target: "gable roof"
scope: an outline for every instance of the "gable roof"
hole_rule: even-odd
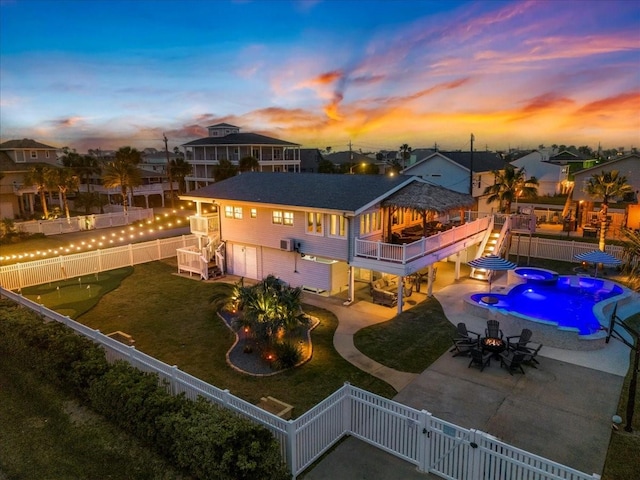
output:
[[[582,175],[586,173],[590,174],[593,172],[599,171],[618,170],[614,164],[631,159],[634,157],[638,160],[638,168],[640,168],[640,154],[636,153],[631,153],[624,156],[615,159],[600,163],[594,166],[574,172],[574,177],[577,175]]]
[[[346,151],[337,152],[325,155],[324,158],[329,161],[335,165],[339,165],[352,163],[371,162],[371,163],[377,161],[366,155],[353,151],[352,152]]]
[[[206,128],[240,128],[236,126],[226,123],[217,123],[219,124],[215,124],[208,127]]]
[[[0,150],[5,150],[28,149],[42,149],[57,150],[57,148],[36,141],[32,139],[25,139],[19,140],[11,140],[4,142],[0,145]]]
[[[502,170],[507,162],[498,154],[494,152],[479,152],[473,151],[473,172],[487,172],[495,170]],[[453,151],[454,152],[436,151],[406,168],[405,172],[409,172],[417,166],[422,164],[437,156],[444,158],[458,165],[466,170],[470,170],[471,158],[471,152]]]
[[[350,175],[306,173],[248,172],[214,183],[180,197],[186,199],[205,199],[235,201],[318,209],[336,210],[346,212],[356,212],[403,186],[416,180],[416,177],[398,176],[391,177],[380,175]]]
[[[233,133],[222,137],[206,137],[182,144],[183,147],[190,146],[228,145],[263,145],[286,146],[300,146],[297,144],[254,133]]]

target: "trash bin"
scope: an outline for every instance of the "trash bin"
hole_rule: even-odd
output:
[[[576,220],[564,220],[563,223],[563,230],[564,232],[568,232],[575,231]]]

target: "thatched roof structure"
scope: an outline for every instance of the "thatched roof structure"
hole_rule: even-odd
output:
[[[427,183],[420,181],[415,181],[390,196],[382,202],[382,207],[392,207],[409,209],[421,211],[431,211],[441,213],[445,213],[452,210],[474,206],[474,200],[472,196],[453,191],[444,187]]]

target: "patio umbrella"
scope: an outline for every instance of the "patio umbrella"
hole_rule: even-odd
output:
[[[517,264],[496,255],[491,254],[485,256],[479,257],[469,262],[468,265],[475,268],[479,268],[492,271],[503,271],[515,269]],[[489,281],[489,292],[491,292],[491,277],[489,274],[487,277]]]
[[[619,259],[608,253],[604,252],[600,250],[593,250],[585,253],[577,254],[573,257],[581,261],[585,261],[591,263],[595,263],[596,267],[595,272],[595,277],[597,277],[598,268],[598,264],[613,265],[618,265],[622,263]]]

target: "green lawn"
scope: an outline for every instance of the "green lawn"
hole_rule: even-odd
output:
[[[154,262],[137,266],[132,274],[124,279],[119,288],[105,295],[95,307],[78,318],[80,322],[105,333],[120,330],[132,335],[138,349],[220,388],[229,389],[231,393],[255,404],[263,396],[273,396],[295,406],[294,415],[299,415],[318,403],[347,382],[391,399],[396,392],[390,385],[358,369],[340,356],[333,347],[333,335],[339,320],[328,311],[307,305],[303,306],[305,312],[320,319],[320,323],[312,332],[313,358],[303,366],[268,377],[256,377],[239,373],[227,364],[225,355],[234,342],[235,336],[218,316],[209,303],[214,284],[175,275],[173,266],[166,262]]]

